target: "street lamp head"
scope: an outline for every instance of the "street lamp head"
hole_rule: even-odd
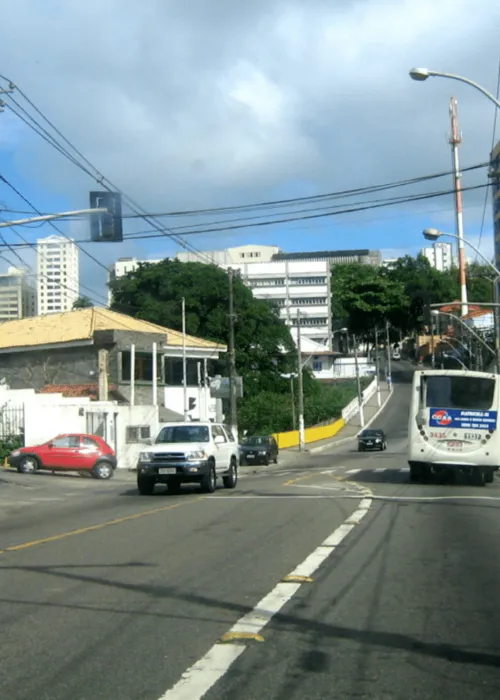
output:
[[[433,309],[431,311],[431,315],[434,316],[438,316],[440,314],[439,310]]]
[[[423,231],[423,235],[425,239],[431,241],[435,241],[439,239],[439,238],[442,234],[442,232],[437,229],[433,228],[428,228]]]
[[[431,74],[429,70],[425,68],[414,68],[410,70],[409,74],[412,79],[418,81],[425,81]]]

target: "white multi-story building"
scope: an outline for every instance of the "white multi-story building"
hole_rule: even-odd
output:
[[[323,345],[331,351],[332,325],[330,279],[330,264],[326,261],[290,261],[286,260],[263,263],[221,265],[226,269],[230,267],[239,272],[241,278],[252,290],[255,297],[273,302],[279,307],[281,318],[294,329],[298,326],[297,311],[300,317],[301,335]]]
[[[79,249],[72,240],[61,236],[54,235],[46,238],[37,240],[37,315],[43,315],[71,310],[79,295]]]
[[[0,274],[0,322],[20,319],[36,315],[36,290],[33,279],[28,270],[9,266],[7,274]]]
[[[243,245],[221,250],[198,252],[182,251],[175,256],[180,262],[201,262],[206,263],[210,262],[217,265],[233,265],[241,263],[261,263],[270,262],[274,256],[281,252],[280,248],[276,246],[260,245]]]
[[[432,267],[441,272],[451,270],[454,264],[453,251],[452,245],[450,243],[436,242],[431,247],[423,248],[420,253],[425,257],[426,257]]]
[[[152,264],[156,264],[162,261],[162,259],[138,260],[140,259],[129,257],[123,257],[125,258],[120,258],[108,268],[108,277],[107,281],[108,285],[108,302],[110,306],[112,302],[112,293],[109,284],[131,272],[134,272],[139,266],[141,264],[147,263]]]

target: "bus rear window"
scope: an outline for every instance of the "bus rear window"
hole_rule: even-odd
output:
[[[462,377],[442,375],[435,375],[425,377],[426,389],[426,407],[438,408],[482,410],[490,410],[493,403],[495,384],[495,380],[487,378],[466,376]]]

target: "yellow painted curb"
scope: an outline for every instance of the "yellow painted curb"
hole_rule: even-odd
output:
[[[290,582],[293,583],[312,583],[313,579],[309,577],[305,576],[295,575],[287,575],[280,581],[284,583]]]
[[[259,642],[264,642],[264,638],[258,634],[243,632],[229,632],[221,636],[220,643],[226,643],[234,641],[245,640],[251,640]]]

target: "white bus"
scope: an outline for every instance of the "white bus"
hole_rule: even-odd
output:
[[[408,431],[408,458],[411,482],[426,481],[434,474],[446,471],[454,474],[458,471],[466,472],[477,486],[493,482],[494,472],[500,467],[500,435],[497,429],[497,418],[500,399],[500,375],[469,370],[418,370],[414,372]]]

